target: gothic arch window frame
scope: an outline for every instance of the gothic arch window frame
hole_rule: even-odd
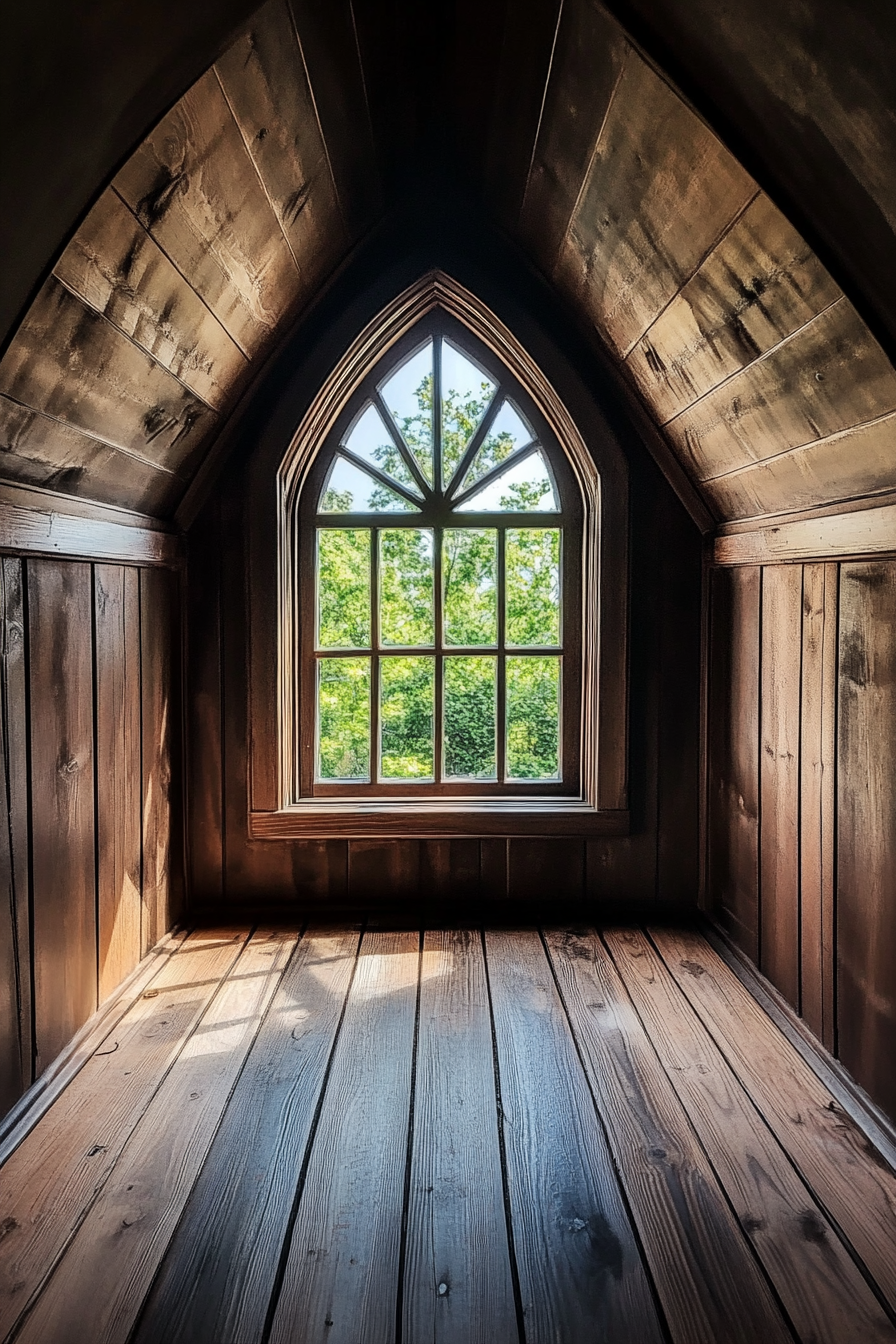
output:
[[[484,304],[451,277],[435,270],[399,295],[358,337],[313,399],[283,458],[277,475],[278,575],[277,610],[277,800],[274,809],[260,809],[250,800],[250,835],[255,838],[397,836],[618,834],[627,832],[627,478],[615,462],[613,498],[604,499],[601,454],[607,462],[607,442],[587,445],[569,411],[542,370],[509,329]],[[573,489],[581,502],[580,519],[573,528],[582,563],[572,566],[575,632],[570,646],[580,667],[578,721],[573,728],[574,787],[520,789],[487,793],[471,789],[423,794],[401,790],[343,796],[345,790],[315,792],[307,786],[307,710],[304,735],[299,688],[303,622],[308,632],[307,585],[301,581],[302,534],[308,523],[307,486],[320,475],[319,460],[362,383],[394,348],[398,352],[433,310],[442,310],[448,322],[459,323],[523,389],[558,446],[568,467],[567,500]],[[302,743],[306,743],[306,765],[302,767]]]

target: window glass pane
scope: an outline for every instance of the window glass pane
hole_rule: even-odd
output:
[[[484,371],[447,341],[443,339],[441,347],[441,436],[442,486],[447,487],[459,463],[464,450],[482,418],[496,390],[495,385]]]
[[[507,778],[517,780],[553,780],[559,778],[560,657],[534,657],[508,657],[506,661]]]
[[[364,648],[370,645],[370,531],[366,529],[317,529],[318,562],[318,587],[317,602],[318,624],[317,647],[322,649],[333,648]]]
[[[420,491],[410,470],[386,427],[381,415],[374,405],[369,404],[355,421],[343,443],[351,452],[390,476],[420,497]]]
[[[534,435],[511,403],[505,400],[501,405],[490,427],[489,432],[477,453],[469,470],[466,474],[462,486],[465,491],[490,470],[505,460],[509,455],[532,441]]]
[[[550,646],[560,644],[560,529],[507,529],[505,536],[505,599],[506,643],[515,646]]]
[[[497,643],[497,531],[493,529],[446,529],[443,538],[444,642],[452,646],[489,646]]]
[[[370,769],[370,659],[366,657],[318,659],[318,753],[317,776],[320,780],[337,781],[368,781]]]
[[[432,780],[434,769],[433,732],[434,712],[434,677],[435,659],[431,656],[417,657],[387,657],[380,660],[380,693],[381,775],[384,780]]]
[[[433,482],[432,450],[433,346],[430,340],[424,348],[413,355],[380,386],[380,394],[393,417],[404,439],[428,481]]]
[[[552,480],[546,461],[541,451],[537,449],[458,506],[458,512],[532,512],[559,512],[559,506]]]
[[[336,455],[321,494],[319,511],[324,513],[379,512],[403,513],[419,511],[416,506],[377,481],[340,455]]]
[[[444,660],[444,774],[446,778],[496,780],[496,657],[449,657]]]
[[[434,643],[433,574],[433,533],[430,529],[396,528],[382,530],[379,534],[380,639],[383,645],[402,646],[430,646]]]

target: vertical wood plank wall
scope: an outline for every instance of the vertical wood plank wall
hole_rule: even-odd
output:
[[[178,707],[171,694],[178,602],[178,578],[172,571],[108,563],[0,556],[2,659],[0,666],[0,795],[0,1114],[7,1110],[177,918],[180,895],[177,843],[172,844],[171,755],[179,739]]]
[[[896,560],[713,568],[710,573],[709,733],[707,896],[716,917],[853,1076],[891,1116],[896,1108],[896,850]]]
[[[242,506],[248,494],[237,473],[224,480],[188,534],[187,687],[186,693],[188,866],[191,902],[206,909],[291,903],[351,908],[388,904],[417,912],[428,902],[447,909],[511,901],[544,905],[545,901],[660,902],[667,907],[697,904],[698,776],[701,545],[699,535],[660,473],[648,462],[632,476],[630,787],[632,834],[598,839],[478,838],[443,840],[249,840],[248,823],[246,575]]]

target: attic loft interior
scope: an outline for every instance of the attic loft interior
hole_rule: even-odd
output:
[[[878,0],[687,0],[435,0],[216,0],[211,4],[37,0],[6,14],[0,238],[0,880],[0,1339],[32,1344],[506,1344],[632,1340],[670,1344],[896,1341],[896,129],[893,114],[894,13]]]

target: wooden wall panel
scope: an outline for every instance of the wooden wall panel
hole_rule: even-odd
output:
[[[27,703],[23,561],[5,556],[0,561],[0,610],[2,650],[0,669],[0,822],[3,828],[0,837],[0,947],[2,954],[0,993],[0,1112],[5,1111],[31,1080],[33,1038],[30,959],[30,919],[29,896],[27,723],[25,709]]]
[[[890,1115],[896,1115],[896,934],[896,616],[896,562],[879,562],[843,565],[840,595],[840,655],[838,737],[838,880],[837,903],[838,1043],[840,1056],[857,1079]]]
[[[760,708],[760,811],[761,823],[760,880],[761,902],[760,929],[760,963],[765,973],[790,1002],[798,1008],[800,996],[799,953],[800,907],[799,835],[802,567],[796,566],[765,567],[762,574]]]
[[[95,1009],[97,1000],[96,959],[92,576],[90,564],[46,560],[28,563],[28,615],[32,813],[32,861],[35,1047],[37,1072],[42,1071]]]
[[[142,784],[142,841],[143,863],[142,908],[142,951],[148,951],[171,926],[176,915],[172,887],[172,867],[177,861],[172,852],[171,809],[172,771],[172,740],[180,728],[173,720],[173,678],[179,674],[178,664],[174,661],[173,628],[177,603],[173,575],[162,569],[140,570]]]
[[[94,583],[96,656],[97,871],[98,996],[101,1003],[137,964],[144,951],[141,936],[142,843],[141,816],[141,666],[140,579],[136,568],[106,564],[94,566]]]

